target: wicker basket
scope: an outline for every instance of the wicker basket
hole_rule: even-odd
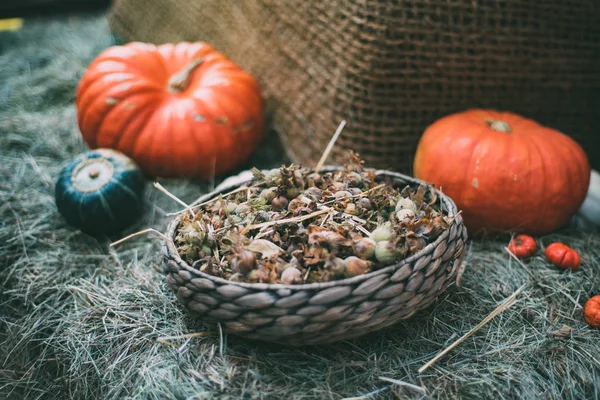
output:
[[[437,240],[418,252],[394,265],[363,275],[341,280],[322,283],[296,285],[268,284],[233,282],[198,271],[181,259],[173,242],[166,243],[164,269],[168,286],[175,292],[178,299],[195,316],[210,324],[221,323],[229,333],[248,338],[291,345],[323,344],[356,337],[391,325],[429,306],[454,280],[463,255],[467,233],[453,201],[438,191],[444,213],[449,216],[456,216],[451,225]],[[246,172],[239,176],[227,180],[214,191],[199,199],[202,203],[250,181],[252,175]],[[417,185],[423,182],[403,175],[387,171],[375,171],[379,177],[390,177],[397,183]],[[176,218],[169,224],[167,235],[173,241],[182,216]],[[330,166],[322,171],[334,171]]]

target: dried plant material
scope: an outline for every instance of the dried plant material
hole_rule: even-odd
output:
[[[3,173],[0,237],[0,279],[3,291],[1,352],[3,356],[0,399],[107,399],[177,397],[182,399],[209,398],[279,398],[283,399],[360,397],[369,400],[395,398],[485,399],[588,398],[598,391],[600,331],[583,323],[583,312],[559,291],[581,296],[580,304],[598,292],[599,273],[600,235],[580,232],[558,232],[551,237],[578,249],[590,262],[585,273],[565,274],[552,268],[543,257],[532,257],[527,262],[534,279],[502,250],[508,240],[471,240],[467,260],[473,267],[463,276],[462,289],[449,291],[442,303],[389,331],[359,339],[318,347],[257,346],[256,342],[238,339],[194,322],[174,303],[173,294],[161,283],[165,275],[153,268],[162,255],[163,239],[152,233],[132,238],[121,246],[106,249],[109,242],[122,236],[94,239],[59,222],[49,193],[60,165],[82,147],[73,116],[72,90],[91,55],[111,40],[103,14],[66,16],[67,23],[31,19],[3,50],[2,66],[6,87],[21,88],[10,92],[9,105],[0,110],[5,134],[0,135],[0,156]],[[546,285],[545,292],[534,287],[510,311],[510,316],[496,319],[441,360],[440,367],[415,375],[420,362],[454,340],[450,336],[478,323],[507,292],[530,280]],[[132,230],[152,227],[164,232],[164,224],[173,218],[162,214],[181,209],[171,199],[153,190],[147,201],[151,209]],[[164,181],[165,187],[191,206],[205,186],[185,181]],[[560,341],[547,337],[551,307],[556,329],[566,323],[577,329],[573,339]],[[263,168],[279,164],[277,141],[267,141],[257,160]],[[382,376],[427,388],[425,397],[398,384],[378,379]],[[520,309],[526,307],[536,316],[532,323],[522,319]],[[186,336],[205,330],[208,336]],[[325,127],[324,143],[331,135]],[[339,139],[350,133],[347,126]],[[175,346],[162,344],[159,337]],[[190,340],[181,352],[176,350]],[[509,283],[501,289],[498,282]]]
[[[565,324],[560,327],[560,328],[556,330],[548,331],[548,335],[556,339],[563,340],[569,339],[572,335],[574,330],[571,326]]]
[[[522,291],[525,285],[523,285],[501,303],[487,316],[478,324],[457,340],[447,347],[424,365],[417,371],[421,373],[430,367],[447,353],[466,340],[471,335],[476,332],[498,315],[513,305],[517,297]]]
[[[207,202],[193,214],[186,214],[176,233],[175,243],[182,258],[204,272],[236,281],[292,284],[322,282],[357,276],[385,267],[417,252],[436,239],[450,226],[451,220],[440,211],[435,190],[429,185],[399,187],[395,183],[364,169],[363,162],[357,154],[349,152],[343,168],[338,171],[321,173],[292,164],[269,171],[252,170],[253,178],[244,191],[234,191]]]
[[[274,257],[284,252],[282,249],[272,242],[265,239],[254,239],[247,247],[247,249],[253,252],[259,253],[264,258],[269,258]]]

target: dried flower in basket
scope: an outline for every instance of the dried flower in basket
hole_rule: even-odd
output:
[[[256,169],[247,190],[216,198],[193,215],[189,213],[182,220],[175,238],[175,244],[182,259],[200,271],[233,281],[294,284],[324,282],[356,276],[382,268],[417,252],[439,237],[451,224],[451,219],[443,214],[434,187],[423,183],[417,187],[398,187],[390,181],[379,179],[374,172],[363,169],[363,162],[356,153],[350,152],[343,168],[336,172],[316,173],[311,169],[292,164],[264,173]]]

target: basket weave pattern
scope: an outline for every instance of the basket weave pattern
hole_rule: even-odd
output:
[[[158,42],[200,40],[210,42],[259,79],[273,114],[272,120],[292,161],[306,165],[315,165],[337,125],[344,119],[349,121],[330,158],[338,164],[348,148],[358,152],[370,167],[395,170],[410,175],[415,149],[423,130],[440,117],[469,108],[491,108],[515,112],[570,135],[584,147],[593,166],[600,169],[600,142],[597,127],[597,114],[600,109],[600,23],[598,0],[488,0],[484,1],[462,0],[368,0],[362,1],[248,0],[244,2],[216,0],[116,0],[109,19],[111,28],[124,39]]]
[[[410,317],[416,312],[429,306],[454,280],[463,255],[467,234],[460,215],[451,199],[438,192],[446,214],[455,217],[449,229],[422,250],[394,265],[363,275],[341,280],[322,283],[297,285],[243,283],[229,281],[195,270],[180,258],[173,243],[169,242],[165,245],[165,257],[164,270],[169,288],[175,292],[178,300],[195,316],[209,323],[221,323],[229,333],[249,338],[292,345],[322,344],[360,336],[369,332],[378,330]],[[414,183],[418,181],[400,174],[388,172],[377,172],[393,177],[397,182]],[[167,236],[174,240],[180,217],[173,219],[168,228]],[[204,197],[203,202],[236,186],[227,185]]]

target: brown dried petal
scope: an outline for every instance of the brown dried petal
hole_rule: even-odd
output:
[[[280,247],[270,241],[263,239],[254,239],[247,247],[248,250],[258,253],[260,253],[263,258],[269,258],[277,256],[284,252]]]
[[[326,246],[328,242],[327,237],[327,232],[323,231],[318,231],[310,233],[308,240],[308,245],[312,247],[313,246],[318,246],[322,247]],[[310,231],[310,226],[309,229]]]
[[[406,234],[406,244],[411,252],[414,253],[422,249],[426,246],[426,242],[422,237],[418,236],[413,232],[410,232]]]

